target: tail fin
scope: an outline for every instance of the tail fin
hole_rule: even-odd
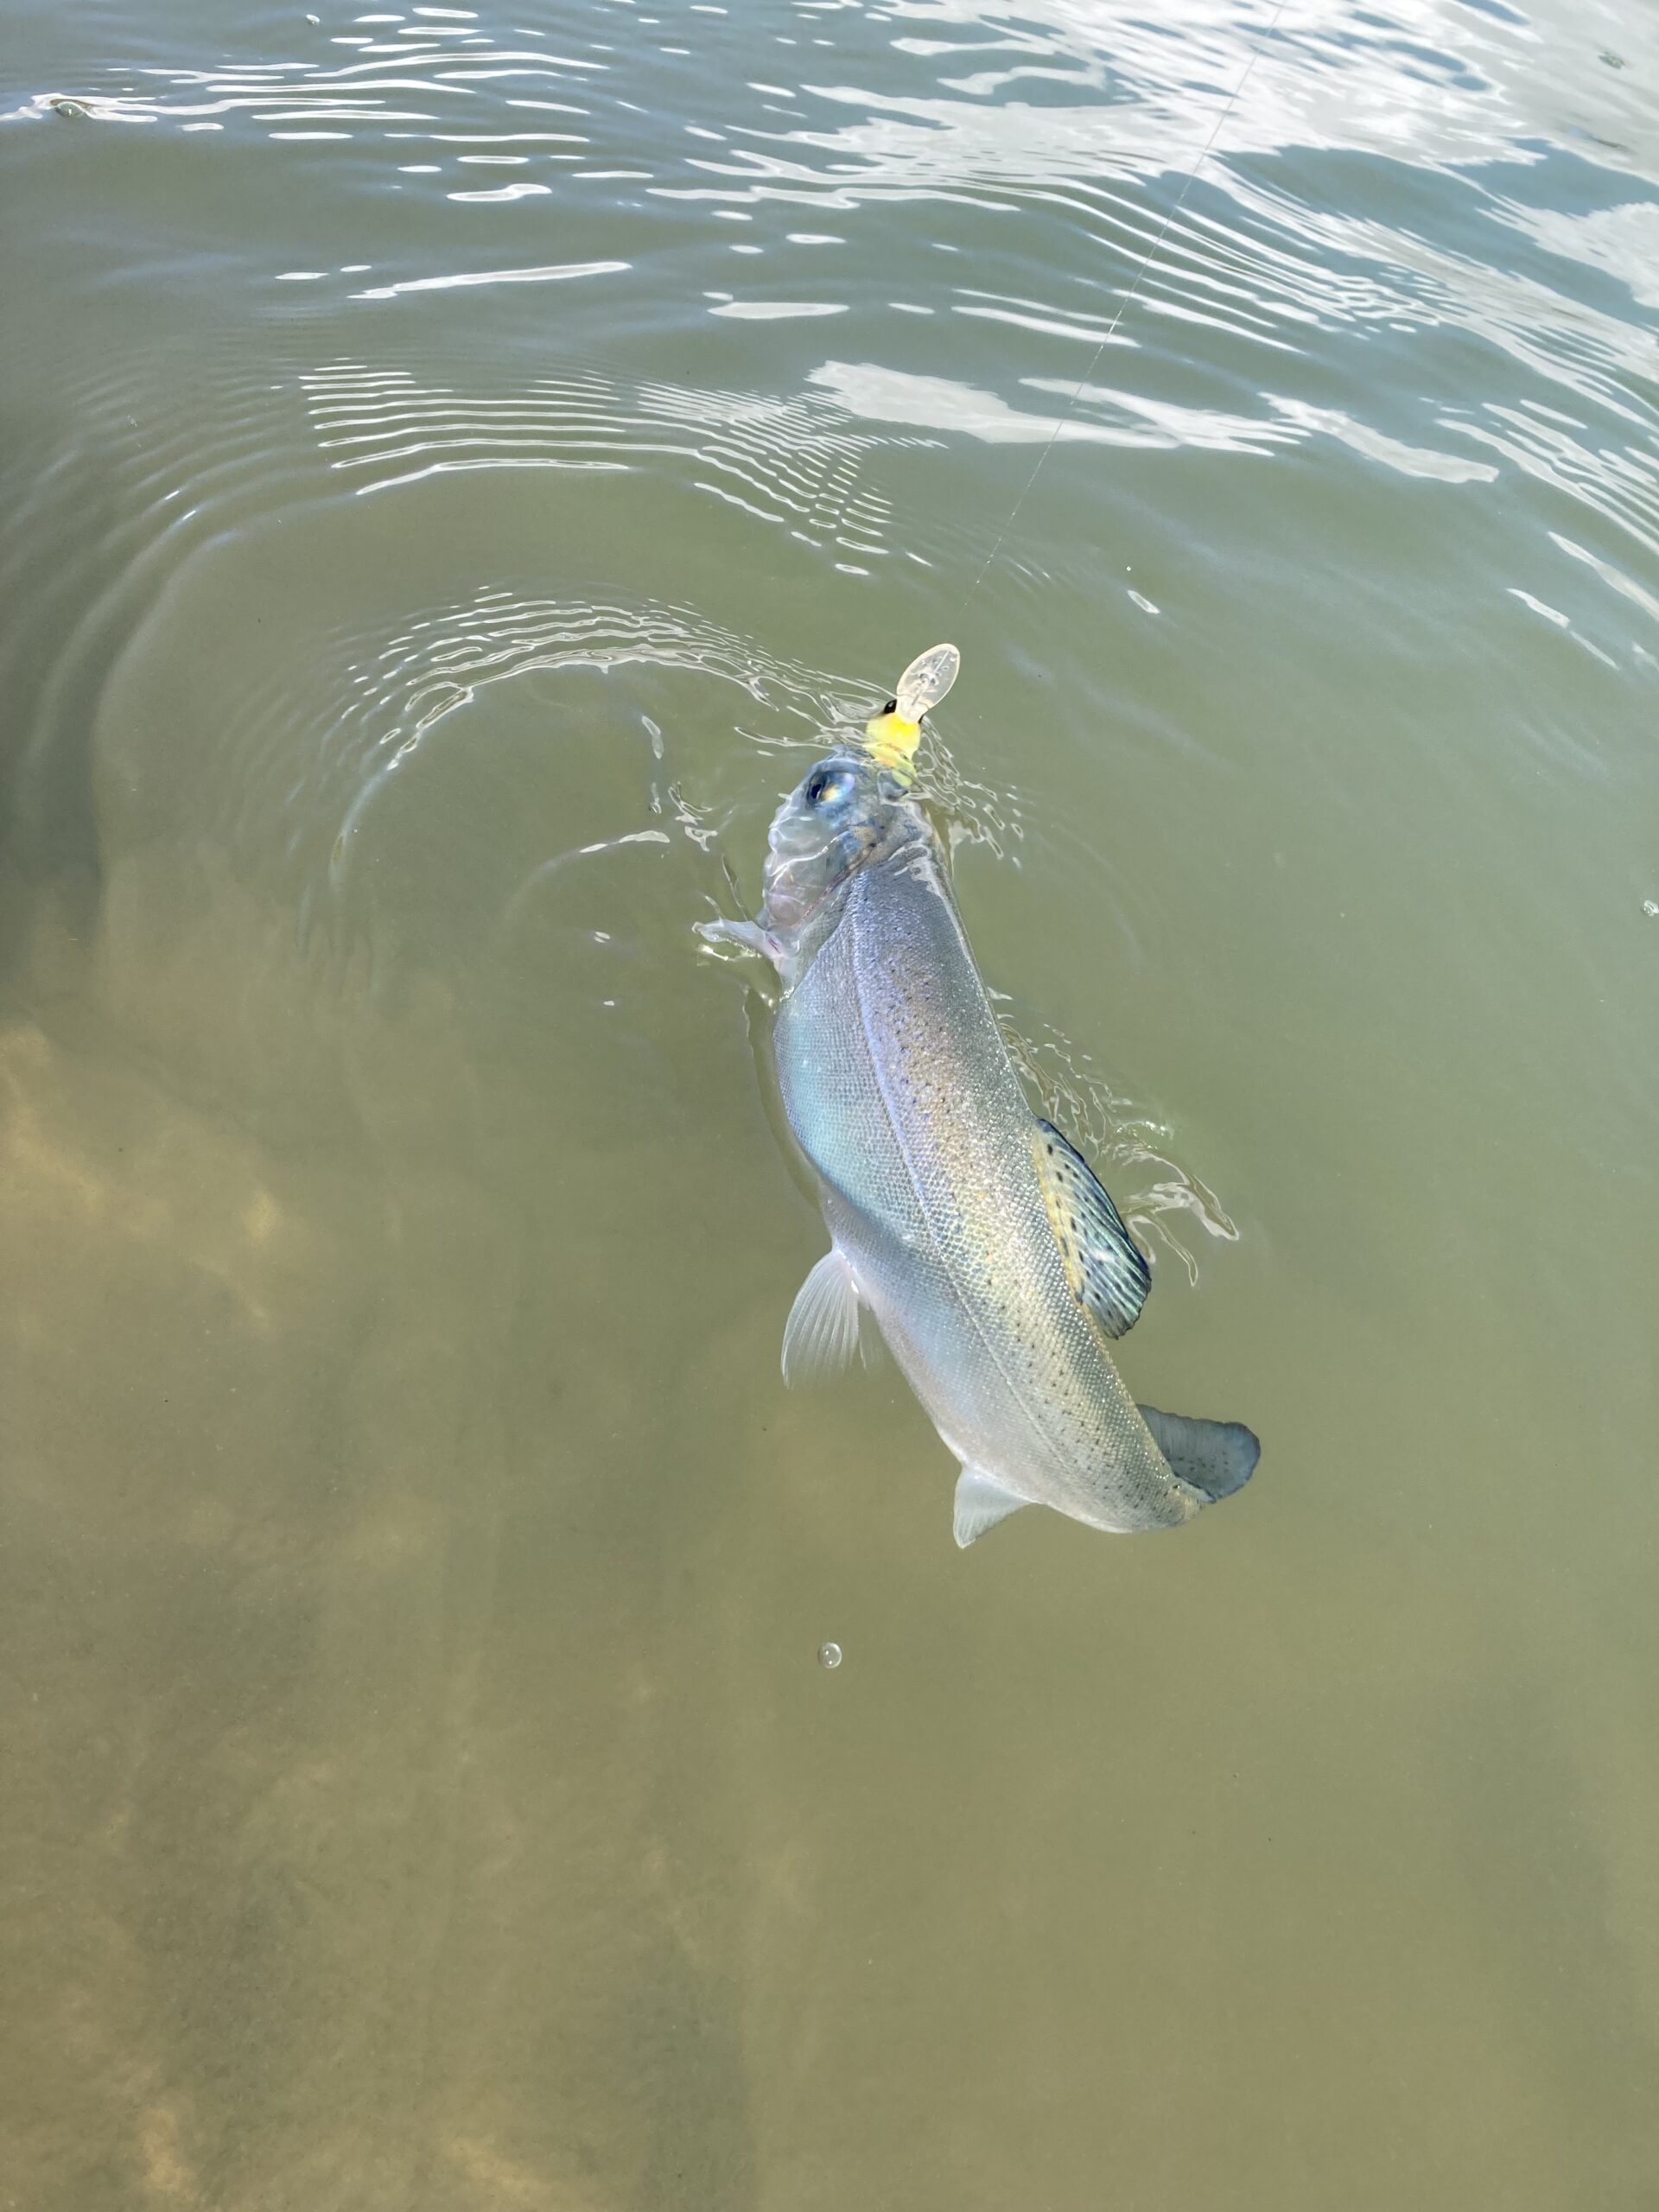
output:
[[[1218,1423],[1201,1419],[1171,1414],[1141,1405],[1139,1410],[1158,1446],[1178,1477],[1212,1503],[1240,1489],[1253,1473],[1260,1455],[1260,1441],[1249,1428],[1236,1422]]]

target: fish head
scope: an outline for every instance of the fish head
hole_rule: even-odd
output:
[[[887,768],[868,756],[840,751],[816,763],[777,811],[771,826],[763,875],[763,922],[773,932],[785,936],[798,932],[859,870],[925,831],[919,813],[906,799],[905,784]]]

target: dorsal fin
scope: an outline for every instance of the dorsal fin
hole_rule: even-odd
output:
[[[1072,1291],[1111,1339],[1124,1336],[1138,1317],[1152,1282],[1147,1262],[1124,1225],[1109,1195],[1073,1145],[1050,1122],[1037,1119],[1034,1154],[1052,1227]]]

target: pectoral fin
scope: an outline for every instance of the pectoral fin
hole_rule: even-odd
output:
[[[964,1463],[956,1488],[953,1531],[957,1547],[965,1548],[992,1527],[1031,1502],[1010,1491],[991,1476]]]
[[[781,952],[776,939],[756,922],[721,918],[695,924],[696,933],[707,944],[712,945],[728,944],[762,954],[776,967],[781,963]]]
[[[795,1300],[785,1326],[782,1352],[782,1369],[785,1382],[791,1386],[832,1376],[849,1366],[859,1346],[859,1294],[849,1263],[835,1246],[810,1270]]]
[[[1147,1261],[1128,1234],[1109,1195],[1077,1149],[1051,1124],[1039,1118],[1033,1146],[1051,1224],[1073,1293],[1109,1338],[1120,1338],[1134,1325],[1150,1287],[1151,1277]]]
[[[1222,1423],[1166,1414],[1145,1405],[1138,1408],[1155,1442],[1178,1477],[1212,1503],[1241,1488],[1254,1471],[1260,1455],[1260,1441],[1249,1428],[1236,1422]]]

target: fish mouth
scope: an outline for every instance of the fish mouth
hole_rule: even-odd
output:
[[[893,793],[882,788],[868,763],[840,753],[831,755],[779,804],[770,826],[762,874],[764,912],[770,926],[783,931],[798,931],[858,871],[890,848],[908,817]],[[863,779],[853,792],[841,796],[829,812],[807,794],[824,769],[849,769]]]

